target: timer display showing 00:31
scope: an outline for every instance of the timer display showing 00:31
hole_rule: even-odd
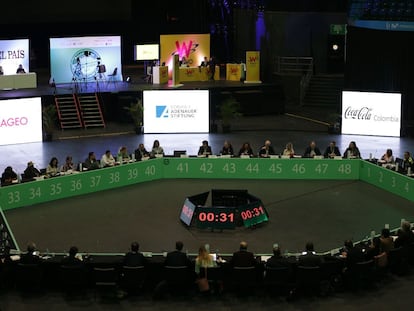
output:
[[[236,225],[235,208],[200,207],[197,211],[196,222],[196,226],[201,229],[207,229],[205,228],[216,229],[235,229]]]
[[[258,206],[260,207],[255,207],[251,209],[248,209],[243,211],[242,210],[240,214],[243,220],[244,221],[257,217],[261,216],[266,214],[262,206]]]
[[[202,212],[198,213],[198,220],[201,222],[217,222],[224,223],[229,222],[233,223],[234,221],[234,213],[232,212],[228,213],[222,212],[215,214],[217,213],[211,212]]]

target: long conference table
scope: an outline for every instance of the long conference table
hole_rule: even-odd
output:
[[[11,89],[32,88],[36,88],[37,86],[37,77],[36,73],[32,72],[29,73],[19,74],[4,75],[0,75],[0,89]]]
[[[291,159],[261,158],[225,158],[221,157],[207,158],[183,158],[165,157],[119,165],[113,167],[81,172],[75,172],[61,176],[17,184],[0,188],[0,207],[4,210],[27,206],[32,206],[36,204],[131,185],[161,179],[249,179],[266,180],[270,179],[287,180],[361,180],[414,202],[414,179],[394,171],[360,159],[315,159],[295,158]]]

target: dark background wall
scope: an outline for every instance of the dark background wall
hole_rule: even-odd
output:
[[[370,90],[377,91],[398,92],[402,92],[403,118],[406,123],[414,119],[414,108],[412,104],[414,101],[414,62],[413,58],[414,52],[414,32],[408,32],[382,31],[352,27],[348,27],[345,78],[345,87],[349,89],[360,90]]]

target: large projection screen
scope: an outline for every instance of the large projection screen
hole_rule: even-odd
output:
[[[3,69],[4,75],[16,74],[17,67],[21,64],[27,73],[30,71],[29,64],[29,39],[17,39],[15,40],[0,40],[0,65]]]
[[[361,91],[343,91],[342,96],[342,134],[370,135],[383,136],[390,136],[399,137],[401,128],[401,94],[397,93],[359,92]]]
[[[0,109],[1,113],[0,124],[0,145],[4,145],[37,142],[42,142],[42,120],[41,97],[34,97],[32,98],[10,99],[0,101]]]
[[[100,79],[114,73],[115,68],[117,68],[116,75],[110,78],[116,81],[122,81],[121,44],[121,36],[100,36],[98,37],[85,37],[51,38],[50,43],[51,76],[55,81],[55,83],[69,83],[73,81],[88,82],[94,82],[98,77]],[[105,68],[104,75],[99,75],[99,68]]]
[[[209,133],[209,90],[155,90],[153,91],[143,91],[144,118],[144,133]]]
[[[135,45],[134,54],[134,60],[138,61],[157,60],[159,59],[159,45],[157,44],[144,44],[142,45]]]

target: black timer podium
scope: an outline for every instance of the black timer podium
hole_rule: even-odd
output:
[[[249,194],[247,190],[238,190],[214,189],[210,191],[212,195],[211,202],[211,206],[205,206],[210,193],[209,191],[192,196],[186,198],[182,207],[180,215],[180,220],[188,227],[195,225],[199,229],[234,229],[238,226],[251,227],[264,222],[267,222],[269,218],[268,214],[261,200],[255,196]]]

